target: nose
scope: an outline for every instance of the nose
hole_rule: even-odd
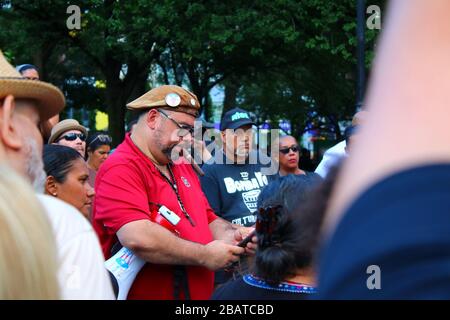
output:
[[[95,192],[94,188],[91,187],[89,183],[86,183],[86,193],[88,197],[88,198],[92,198],[95,194]]]
[[[180,137],[180,141],[186,142],[190,144],[194,143],[193,142],[193,138],[192,133],[191,135],[188,131],[188,133]]]

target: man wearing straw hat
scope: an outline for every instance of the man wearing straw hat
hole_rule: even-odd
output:
[[[59,122],[52,128],[50,137],[47,144],[57,144],[70,147],[74,149],[79,152],[84,159],[86,152],[86,141],[88,134],[87,128],[81,125],[77,120],[73,119],[66,119]]]
[[[40,123],[47,120],[57,114],[63,109],[65,102],[62,92],[53,85],[40,81],[26,79],[8,63],[0,50],[0,160],[8,163],[13,169],[26,178],[34,185],[35,189],[43,190],[43,186],[46,176],[43,169],[42,152],[43,140],[38,128]],[[61,295],[62,299],[113,299],[111,284],[103,264],[99,243],[91,226],[78,212],[75,208],[63,202],[48,196],[37,195],[41,202],[52,225],[57,245],[60,266],[58,277],[60,283]]]
[[[192,142],[193,125],[200,107],[199,102],[194,94],[178,86],[162,86],[153,89],[126,106],[139,112],[138,122],[132,133],[127,134],[125,140],[103,164],[98,173],[96,183],[96,198],[94,206],[93,223],[101,242],[105,256],[109,258],[113,253],[111,249],[118,243],[132,251],[146,263],[138,274],[128,294],[128,299],[209,299],[213,289],[214,277],[213,271],[238,260],[245,249],[236,245],[251,230],[235,226],[216,216],[210,207],[202,191],[198,178],[191,165],[174,159],[181,151],[180,144]],[[248,249],[254,249],[250,243]]]

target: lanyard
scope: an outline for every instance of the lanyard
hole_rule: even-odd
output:
[[[133,140],[130,134],[130,139],[131,141],[141,153],[145,155],[153,164],[163,178],[163,179],[167,181],[175,193],[176,194],[179,205],[183,213],[193,227],[195,227],[195,223],[190,216],[184,206],[180,196],[178,192],[178,189],[175,178],[171,169],[170,163],[167,167],[173,182],[165,175],[164,175],[151,158],[142,151],[139,147]]]
[[[163,178],[163,179],[167,181],[175,193],[177,197],[177,198],[180,208],[185,216],[189,221],[192,226],[195,227],[195,223],[190,216],[185,208],[178,191],[176,180],[172,171],[170,165],[167,165],[168,170],[171,177],[171,179],[170,179],[165,175],[163,174],[159,168],[155,165],[155,167]]]

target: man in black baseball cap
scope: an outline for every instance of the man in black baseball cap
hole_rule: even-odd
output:
[[[220,126],[221,134],[223,145],[223,149],[225,152],[227,160],[225,159],[227,163],[242,163],[247,161],[253,140],[253,133],[252,126],[255,124],[250,115],[246,110],[239,108],[234,108],[224,114]]]
[[[225,113],[222,119],[220,127],[223,146],[222,150],[218,151],[212,159],[202,167],[205,175],[200,178],[203,190],[211,207],[217,215],[230,222],[248,227],[253,226],[257,220],[254,214],[257,208],[257,198],[263,187],[269,183],[267,177],[261,173],[262,166],[253,155],[257,152],[252,149],[254,121],[248,112],[239,108],[235,108]],[[215,279],[216,285],[224,282],[232,276],[223,272],[218,272]]]

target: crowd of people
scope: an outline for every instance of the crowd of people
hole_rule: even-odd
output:
[[[395,3],[391,6],[393,18],[382,39],[365,110],[356,113],[345,133],[346,139],[328,150],[315,172],[300,169],[301,147],[295,137],[286,135],[274,139],[275,151],[268,156],[279,166],[277,172],[266,174],[261,151],[254,148],[255,122],[246,110],[235,108],[223,114],[214,152],[209,152],[204,141],[195,140],[195,123],[199,116],[200,103],[195,94],[179,86],[166,85],[156,87],[125,106],[136,116],[116,149],[108,132],[93,132],[74,119],[59,120],[66,98],[59,88],[40,80],[38,69],[30,64],[13,67],[0,52],[0,299],[201,299],[206,300],[287,299],[449,298],[450,246],[448,180],[450,156],[446,143],[450,128],[447,124],[450,73],[438,68],[450,67],[448,42],[444,41],[450,34],[450,24],[445,14],[450,8],[448,1]],[[424,25],[413,38],[404,38],[411,20]],[[201,147],[202,167],[193,161],[192,145]]]

